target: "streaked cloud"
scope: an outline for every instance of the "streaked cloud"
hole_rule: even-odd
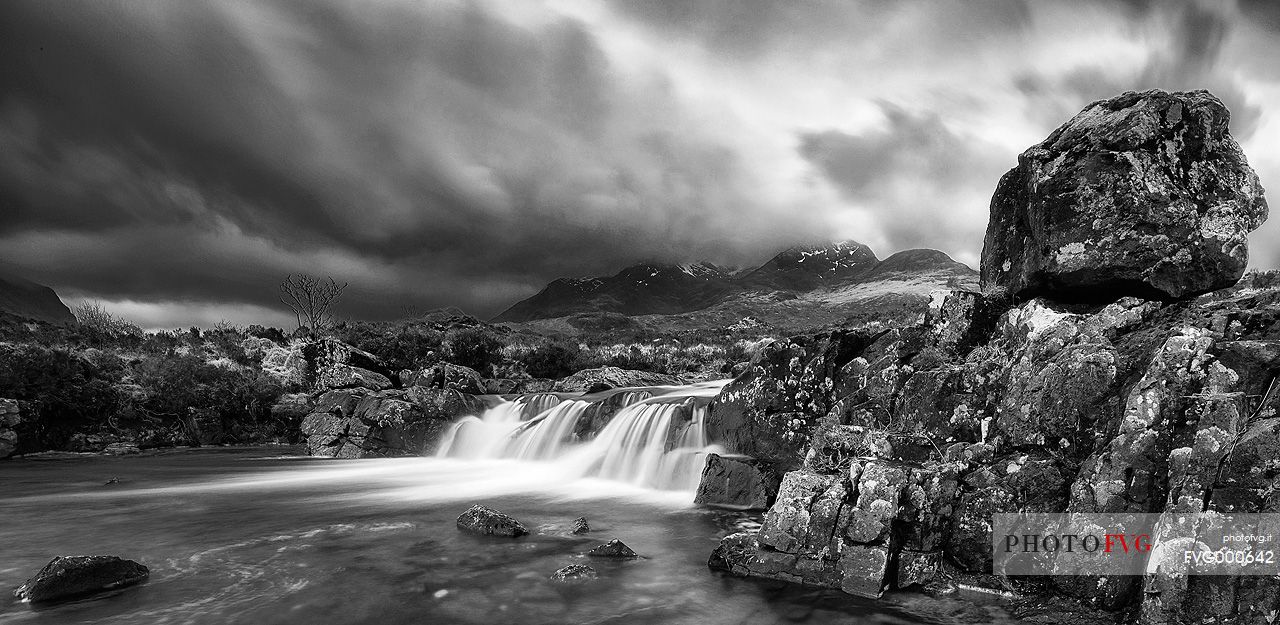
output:
[[[1266,60],[1280,55],[1278,12],[1267,2],[887,2],[883,0],[632,2],[549,0],[542,2],[263,2],[6,2],[0,14],[0,263],[76,297],[116,302],[157,325],[203,323],[213,311],[239,318],[278,309],[273,286],[290,271],[322,272],[351,283],[343,314],[392,318],[405,310],[455,305],[481,315],[493,314],[556,277],[610,272],[638,260],[754,262],[791,243],[834,237],[862,239],[882,255],[917,245],[941,249],[973,265],[978,258],[990,192],[1017,155],[1091,100],[1129,89],[1207,87],[1234,110],[1233,128],[1266,184],[1280,184],[1280,146],[1273,141],[1280,73]],[[1255,265],[1280,267],[1280,247],[1272,229],[1255,237]]]

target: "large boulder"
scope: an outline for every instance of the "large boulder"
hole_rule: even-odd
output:
[[[556,383],[552,389],[556,392],[576,392],[591,393],[618,388],[622,388],[677,385],[681,383],[675,377],[654,372],[631,370],[610,366],[583,370],[573,374]]]
[[[134,561],[112,556],[58,556],[14,591],[14,595],[20,599],[34,603],[47,603],[77,598],[136,584],[146,580],[150,574],[147,567]]]
[[[1042,294],[1061,299],[1104,300],[1132,294],[1150,299],[1178,299],[1230,286],[1240,279],[1247,265],[1247,234],[1259,227],[1268,214],[1262,186],[1228,129],[1230,114],[1221,101],[1206,91],[1171,93],[1157,90],[1127,94],[1092,103],[1043,141],[1020,154],[1018,166],[1003,176],[993,197],[981,265],[983,292],[999,292],[1017,299]]]
[[[330,364],[320,369],[317,380],[318,386],[325,389],[337,389],[361,387],[377,391],[391,388],[394,384],[388,377],[379,373],[365,369],[344,364]]]
[[[429,367],[415,371],[402,372],[400,378],[403,385],[407,387],[412,386],[450,390],[476,395],[483,394],[490,392],[488,383],[479,373],[472,369],[464,366],[442,362]]]
[[[748,510],[765,510],[772,504],[780,483],[780,476],[766,463],[747,456],[722,455],[708,452],[695,498],[695,504],[708,506]]]

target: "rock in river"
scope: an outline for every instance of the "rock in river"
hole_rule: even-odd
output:
[[[699,505],[737,509],[760,510],[767,509],[773,502],[773,498],[779,488],[780,478],[768,464],[746,456],[733,456],[708,453],[694,502]]]
[[[587,556],[614,558],[635,558],[639,555],[621,541],[617,539],[613,539],[607,543],[599,545],[587,552]]]
[[[551,580],[561,582],[568,582],[593,580],[598,577],[596,571],[590,566],[578,564],[563,567],[555,571],[550,577]]]
[[[457,527],[461,530],[481,534],[517,537],[529,534],[525,526],[514,518],[496,510],[480,505],[474,505],[457,518]]]
[[[45,603],[66,600],[133,585],[146,580],[150,574],[147,567],[131,560],[125,560],[115,556],[58,556],[13,592],[16,597],[34,603]]]

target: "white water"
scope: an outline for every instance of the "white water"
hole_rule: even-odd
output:
[[[623,406],[596,435],[579,438],[579,433],[588,429],[582,419],[590,417],[594,402],[577,399],[565,400],[550,394],[527,395],[491,407],[478,417],[466,417],[455,423],[442,439],[436,457],[475,460],[509,459],[553,465],[555,475],[567,480],[592,477],[662,490],[691,491],[697,488],[705,453],[717,449],[708,445],[704,427],[706,404],[696,400],[715,396],[727,381],[718,381],[679,387],[626,391],[612,399]]]

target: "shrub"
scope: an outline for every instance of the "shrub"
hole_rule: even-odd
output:
[[[282,428],[272,422],[270,408],[285,389],[270,377],[255,369],[219,366],[192,355],[173,355],[168,357],[148,359],[140,363],[135,370],[135,381],[146,390],[145,398],[134,406],[138,418],[163,428],[180,430],[187,441],[193,444],[251,442],[270,435],[272,430]]]
[[[520,361],[529,375],[538,378],[562,378],[574,373],[582,368],[583,358],[582,350],[577,344],[562,342],[553,342],[540,345],[526,352],[520,357]]]
[[[333,333],[335,338],[360,349],[376,355],[392,370],[423,368],[439,361],[444,337],[443,333],[423,324],[400,324],[353,322],[345,322],[335,327]]]
[[[29,345],[0,345],[0,396],[20,400],[26,417],[20,425],[21,452],[63,447],[73,434],[105,425],[118,407],[118,398],[113,383],[92,361],[70,350]],[[110,365],[118,365],[118,358],[99,354]]]
[[[92,330],[109,336],[120,335],[141,336],[143,332],[140,327],[121,317],[111,314],[99,302],[84,302],[77,306],[73,313],[80,325]]]
[[[278,344],[282,344],[286,342],[286,335],[281,329],[273,327],[266,327],[255,324],[248,326],[245,332],[248,336],[259,338],[264,338],[272,341]]]
[[[493,368],[501,362],[502,342],[483,327],[470,327],[449,330],[445,337],[445,349],[450,362],[472,368],[486,377],[492,375]]]

